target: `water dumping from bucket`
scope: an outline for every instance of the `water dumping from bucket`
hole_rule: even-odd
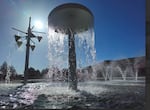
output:
[[[68,68],[68,36],[64,34],[55,32],[54,29],[53,29],[49,27],[48,44],[48,51],[49,69],[49,78],[52,78],[55,73],[55,76],[58,72],[59,71],[61,72],[62,69],[67,68]],[[75,43],[77,64],[77,69],[80,69],[87,66],[92,65],[95,61],[96,53],[95,46],[95,42],[94,29],[90,29],[86,31],[81,33],[77,33],[75,36]],[[91,75],[93,74],[91,73],[90,73]]]
[[[7,69],[5,79],[5,83],[10,83],[10,77],[11,75],[10,68],[7,64]]]
[[[95,45],[95,38],[94,29],[90,29],[84,32],[80,33],[79,32],[76,36],[76,41],[77,47],[76,45],[77,58],[78,60],[77,59],[78,68],[83,67],[89,66],[90,65],[94,63],[95,61],[96,54]]]
[[[66,3],[68,4],[63,4],[59,6],[58,6],[52,10],[48,17],[49,37],[49,43],[54,45],[53,46],[49,46],[49,52],[53,52],[54,53],[50,53],[49,57],[52,56],[51,59],[54,61],[50,62],[50,63],[55,66],[52,68],[57,68],[57,73],[54,73],[52,69],[51,71],[51,66],[49,72],[51,77],[53,78],[56,76],[63,76],[60,69],[66,67],[64,66],[68,66],[68,71],[69,72],[64,75],[68,77],[69,87],[70,89],[75,90],[77,91],[77,87],[78,77],[77,69],[80,67],[81,68],[88,65],[88,64],[92,64],[93,59],[95,59],[95,55],[94,42],[94,30],[93,32],[94,19],[93,15],[90,10],[86,7],[80,4],[74,3]],[[53,55],[54,56],[58,57],[56,59],[52,59]],[[67,56],[66,52],[67,53],[69,54]],[[68,37],[64,37],[65,35]]]

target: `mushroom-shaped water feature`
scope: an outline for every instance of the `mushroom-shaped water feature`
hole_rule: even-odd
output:
[[[76,63],[76,59],[75,42],[75,34],[77,34],[88,30],[88,29],[93,27],[93,15],[90,10],[86,7],[80,4],[74,3],[69,3],[65,4],[58,6],[52,10],[48,17],[48,26],[54,30],[54,31],[58,33],[66,34],[68,35],[68,39],[69,55],[69,59],[68,57],[69,63],[69,88],[71,88],[73,90],[77,90],[77,84]]]

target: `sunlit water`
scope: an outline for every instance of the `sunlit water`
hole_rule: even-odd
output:
[[[11,75],[10,68],[7,64],[7,70],[6,68],[7,71],[6,72],[5,83],[10,83],[10,77]]]
[[[49,68],[49,77],[51,78],[53,73],[55,73],[56,68],[60,70],[62,70],[64,68],[68,68],[68,48],[71,48],[69,47],[68,46],[68,35],[63,34],[55,32],[52,28],[49,27],[48,45],[48,50]],[[77,66],[77,68],[81,68],[94,64],[96,56],[95,43],[94,29],[90,29],[84,32],[75,34],[75,42]],[[92,77],[92,73],[90,73],[91,75]]]
[[[12,88],[14,88],[21,84],[1,84],[0,86],[0,90],[2,91],[0,95],[1,101],[0,100],[1,108],[7,108],[8,106],[12,106],[9,108],[18,108],[26,106],[34,106],[34,108],[49,108],[53,109],[58,108],[69,108],[73,106],[74,104],[78,103],[82,103],[86,104],[84,106],[88,105],[88,103],[90,107],[92,103],[92,98],[90,102],[87,102],[87,98],[89,98],[100,97],[101,95],[102,94],[111,92],[112,90],[114,91],[116,89],[109,89],[109,87],[112,88],[117,88],[119,89],[121,87],[130,88],[134,88],[131,93],[142,91],[144,94],[144,90],[141,89],[144,87],[145,87],[145,80],[141,79],[143,80],[137,81],[139,82],[132,80],[125,81],[121,80],[107,81],[93,81],[83,82],[79,82],[78,87],[79,91],[76,92],[69,89],[68,88],[68,83],[55,82],[51,83],[53,82],[46,83],[48,82],[30,83],[21,87],[21,86],[15,89]],[[121,89],[118,92],[118,90],[114,92],[116,93],[121,91]]]

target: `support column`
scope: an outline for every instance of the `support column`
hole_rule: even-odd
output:
[[[30,45],[30,38],[32,34],[30,26],[31,26],[31,16],[29,19],[28,35],[27,37],[26,40],[27,38],[26,51],[25,64],[24,77],[24,84],[28,83],[27,82],[28,77],[28,73],[29,59]]]
[[[76,66],[76,59],[75,44],[75,39],[73,31],[72,33],[71,30],[68,30],[68,38],[69,36],[68,40],[69,52],[69,60],[68,58],[69,62],[69,88],[73,90],[77,90],[77,81]]]
[[[26,51],[25,64],[24,77],[24,84],[28,83],[27,82],[28,76],[28,69],[29,63],[29,59],[30,45],[30,39],[28,35],[27,37],[27,42],[26,47]]]

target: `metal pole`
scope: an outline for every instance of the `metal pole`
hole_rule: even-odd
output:
[[[28,73],[29,59],[30,46],[30,42],[31,30],[30,26],[31,22],[31,16],[29,19],[28,35],[27,38],[26,51],[25,64],[24,77],[24,84],[28,83],[27,82],[28,77]]]
[[[76,59],[75,44],[75,40],[74,33],[70,30],[72,29],[68,30],[68,34],[69,36],[68,40],[69,52],[69,60],[68,58],[69,62],[69,88],[71,88],[73,90],[77,90],[77,82],[76,67]]]

